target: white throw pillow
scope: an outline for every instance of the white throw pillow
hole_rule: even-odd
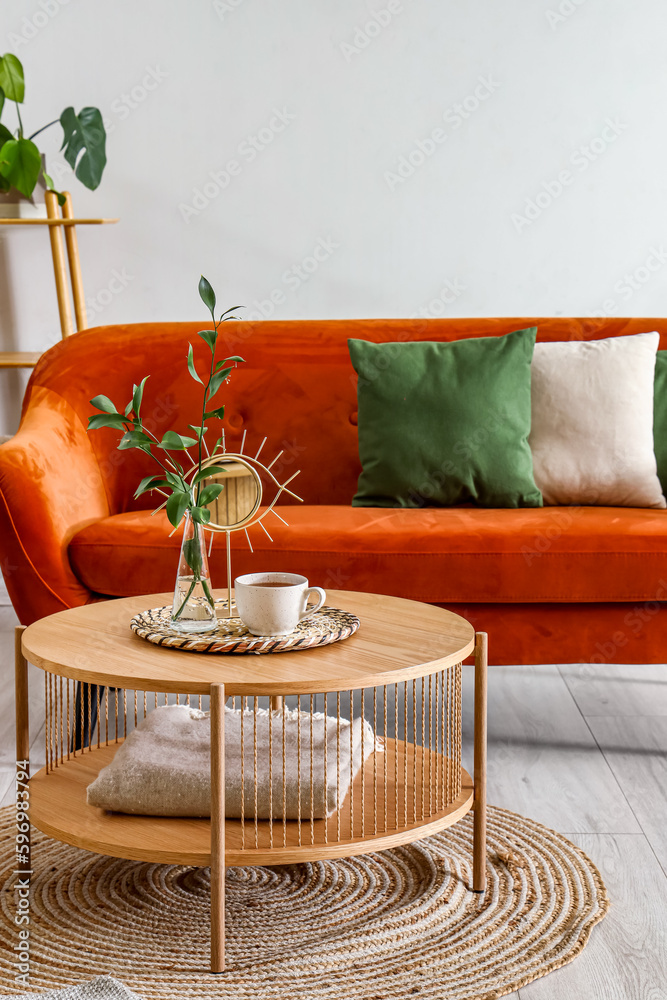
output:
[[[122,813],[164,816],[210,816],[210,715],[183,705],[159,707],[148,713],[117,750],[113,760],[87,788],[87,804]],[[283,713],[273,711],[269,730],[269,710],[246,711],[243,717],[243,755],[241,749],[241,711],[225,708],[225,810],[227,818],[241,817],[241,760],[243,756],[244,817],[254,818],[256,801],[258,819],[283,818]],[[352,781],[360,769],[362,757],[367,758],[375,749],[373,728],[365,721],[358,717],[353,723],[340,719],[340,755],[336,751],[338,733],[336,717],[326,717],[326,780],[324,764],[325,715],[312,713],[313,768],[312,795],[313,816],[317,819],[333,814],[337,807],[339,789],[341,802],[345,799]],[[284,738],[285,754],[285,811],[287,819],[311,818],[311,714],[288,709],[285,714]],[[269,732],[272,746],[272,798],[269,794]],[[257,751],[257,793],[255,797],[255,734]]]
[[[592,341],[545,342],[536,344],[532,364],[532,424],[529,442],[532,451],[535,481],[543,495],[545,504],[566,505],[570,504],[662,508],[667,506],[658,477],[653,444],[653,410],[655,361],[660,334],[651,332]]]

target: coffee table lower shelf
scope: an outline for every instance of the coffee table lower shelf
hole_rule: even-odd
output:
[[[258,821],[246,818],[244,830],[240,820],[225,820],[225,865],[277,865],[341,857],[391,848],[431,835],[459,821],[473,806],[473,781],[465,769],[461,768],[461,794],[445,809],[432,808],[432,784],[428,776],[445,772],[452,763],[440,754],[425,752],[422,760],[422,747],[387,739],[384,752],[371,755],[358,775],[338,814],[324,820]],[[103,767],[110,763],[120,742],[81,753],[48,773],[42,769],[30,779],[30,803],[31,823],[47,835],[74,846],[100,854],[132,860],[207,867],[211,864],[211,825],[209,819],[134,816],[108,812],[86,804],[86,789]],[[386,809],[384,789],[385,755],[387,776]],[[398,804],[396,799],[398,773]]]

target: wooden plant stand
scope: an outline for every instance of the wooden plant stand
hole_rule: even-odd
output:
[[[474,808],[474,848],[468,888],[479,893],[485,888],[487,638],[458,615],[429,605],[378,595],[329,591],[326,603],[358,615],[361,629],[344,642],[306,651],[264,655],[205,655],[154,646],[134,635],[128,625],[135,613],[168,603],[171,594],[113,600],[64,611],[17,629],[16,660],[17,755],[24,774],[28,773],[28,661],[44,671],[46,766],[29,779],[30,821],[47,835],[92,852],[133,860],[211,867],[211,972],[224,971],[224,898],[226,865],[276,865],[335,858],[396,847],[444,830]],[[311,716],[323,710],[336,728],[336,757],[340,781],[341,721],[364,717],[373,729],[373,747],[336,812],[327,819],[314,818],[313,772],[323,762],[314,760],[307,740],[299,752],[299,787],[310,785],[310,806],[298,820],[286,818],[284,801],[272,810],[273,819],[258,821],[253,814],[225,820],[224,704],[245,709],[246,740],[255,745],[254,784],[257,790],[257,714],[260,701],[270,707],[268,774],[283,770],[285,709],[297,707]],[[211,698],[211,819],[149,817],[107,812],[86,804],[86,788],[112,759],[125,734],[153,708],[169,702],[202,706],[202,696]],[[461,663],[472,653],[475,658],[475,740],[474,781],[461,765]],[[84,749],[73,750],[72,735],[77,725],[75,691],[78,682],[88,700],[87,726],[96,705],[98,724],[88,735]]]
[[[63,339],[75,332],[72,316],[69,288],[71,286],[77,332],[88,327],[76,229],[76,225],[99,225],[116,223],[119,219],[91,218],[74,218],[70,192],[64,192],[65,202],[61,212],[56,193],[52,191],[45,191],[47,218],[0,218],[0,225],[21,226],[48,226],[57,294],[61,333]],[[0,352],[0,368],[34,368],[40,356],[40,352]]]

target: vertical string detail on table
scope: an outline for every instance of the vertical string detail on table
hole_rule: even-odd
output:
[[[377,725],[377,688],[373,687],[373,736],[374,740],[373,751],[373,805],[374,827],[374,834],[377,834],[378,819],[377,814],[377,750],[378,746]]]
[[[64,697],[64,679],[61,675],[59,678],[59,691],[60,713],[60,762],[63,763],[65,758],[64,745],[65,728],[64,715],[65,698]]]
[[[456,771],[456,795],[457,799],[461,795],[462,785],[461,769],[462,755],[462,664],[457,664],[455,668],[456,678],[456,686],[457,714],[458,718],[456,744],[456,760],[457,764]]]
[[[354,786],[353,781],[354,777],[353,728],[353,690],[350,688],[349,695],[350,721],[349,734],[349,750],[350,754],[349,775],[350,780],[349,784],[350,814],[350,839],[354,839]],[[339,809],[341,804],[339,802]]]
[[[388,827],[388,748],[387,703],[387,686],[383,685],[383,729],[384,743],[383,766],[384,788],[384,827],[383,832],[387,833]]]
[[[398,732],[398,683],[393,684],[394,692],[394,737],[393,741],[394,753],[394,786],[395,816],[394,829],[398,830],[399,812],[398,775],[398,741],[399,737]]]
[[[445,768],[446,764],[445,757],[444,734],[445,689],[444,684],[445,678],[444,671],[440,671],[440,699],[439,722],[439,740],[441,760],[439,791],[439,809],[443,810],[445,806],[444,786]]]
[[[282,809],[283,831],[283,847],[287,846],[287,828],[286,805],[286,723],[287,701],[284,697],[282,705]]]
[[[365,737],[365,689],[361,687],[361,837],[363,838],[365,834],[365,745],[364,741]]]
[[[44,670],[44,684],[45,724],[44,728],[45,738],[45,765],[46,773],[48,774],[50,770],[49,763],[49,743],[48,708],[48,673]]]
[[[323,737],[324,750],[323,771],[323,796],[324,800],[323,804],[324,820],[324,843],[328,844],[328,819],[327,815],[328,809],[328,798],[327,794],[328,786],[328,746],[327,729],[328,707],[328,693],[325,692],[323,696],[324,704]]]
[[[340,703],[340,690],[336,694],[337,714],[336,731],[337,735],[336,742],[337,764],[337,783],[336,806],[337,838],[338,843],[341,839],[341,825],[340,792],[340,769],[341,765],[340,758],[340,730],[341,726]]]
[[[80,744],[79,750],[82,756],[84,752],[85,736],[85,708],[86,686],[83,682],[79,682],[79,726]]]
[[[70,760],[70,745],[71,741],[70,724],[70,681],[68,677],[67,682],[67,731],[66,735],[67,741],[67,760]]]
[[[408,779],[408,690],[407,681],[403,681],[404,692],[403,705],[403,732],[404,754],[404,780],[403,789],[404,811],[404,821],[403,825],[407,827],[408,805],[407,801]]]
[[[433,675],[430,674],[428,680],[429,719],[428,724],[429,757],[428,770],[429,794],[429,817],[433,816],[433,756],[432,731],[433,709],[432,685]]]
[[[245,752],[244,725],[245,719],[246,697],[241,695],[240,735],[241,753],[241,850],[245,849]]]
[[[54,715],[53,692],[53,675],[49,672],[49,703],[50,707],[49,718],[49,753],[51,770],[54,770],[54,751],[53,744],[54,732],[53,721]]]
[[[310,843],[314,845],[314,759],[313,736],[314,697],[312,693],[310,696]]]
[[[269,742],[269,839],[270,847],[273,848],[273,708],[270,703],[268,718]]]
[[[301,826],[302,812],[301,795],[302,791],[301,772],[301,754],[302,732],[301,703],[301,695],[296,695],[297,701],[296,713],[297,723],[297,803],[298,825],[297,829],[298,835],[298,846],[302,846],[302,835]]]
[[[413,795],[412,822],[416,824],[417,814],[417,729],[416,706],[417,697],[416,690],[416,677],[412,683],[412,735],[413,757]]]
[[[57,768],[59,764],[59,714],[58,679],[55,675],[53,679],[54,695],[54,749],[55,767]]]
[[[99,749],[101,745],[101,711],[102,689],[98,684],[96,687],[96,717],[97,739],[97,748]]]
[[[452,730],[451,726],[452,704],[453,699],[452,694],[453,689],[452,682],[452,672],[450,667],[447,671],[447,802],[452,802],[452,786],[454,771],[454,766],[452,760]]]
[[[253,751],[254,773],[254,836],[255,848],[258,848],[258,755],[257,732],[258,704],[258,698],[255,694],[253,697]]]
[[[420,819],[424,821],[425,815],[425,791],[426,787],[425,770],[426,753],[425,740],[425,713],[426,709],[425,696],[425,679],[423,675],[421,678],[421,726],[420,737],[421,759],[421,814]]]

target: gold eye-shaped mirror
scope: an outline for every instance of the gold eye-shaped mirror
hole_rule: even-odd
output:
[[[271,535],[263,523],[268,514],[273,514],[282,524],[288,524],[274,509],[281,496],[285,493],[302,503],[302,499],[287,487],[300,472],[294,471],[284,483],[279,481],[272,469],[283,453],[282,451],[266,466],[257,458],[267,438],[263,440],[256,455],[252,457],[244,455],[245,433],[238,453],[226,452],[223,444],[223,450],[209,456],[202,464],[202,471],[215,466],[219,469],[204,480],[208,485],[216,483],[224,486],[218,497],[208,506],[211,512],[211,520],[203,527],[211,533],[209,556],[214,536],[222,532],[226,538],[227,586],[226,617],[233,617],[231,550],[230,538],[232,531],[244,529],[251,553],[253,551],[248,532],[251,526],[258,525],[272,542]],[[261,510],[263,489],[260,471],[271,489],[275,486],[275,495]],[[186,480],[191,483],[198,470],[198,464],[193,462],[192,466],[186,473]]]
[[[207,506],[211,513],[211,519],[207,526],[211,530],[227,531],[240,529],[252,519],[260,507],[262,498],[262,483],[256,470],[240,456],[228,459],[218,459],[210,463],[224,470],[213,474],[205,480],[206,484],[218,484],[224,486],[218,497]]]

